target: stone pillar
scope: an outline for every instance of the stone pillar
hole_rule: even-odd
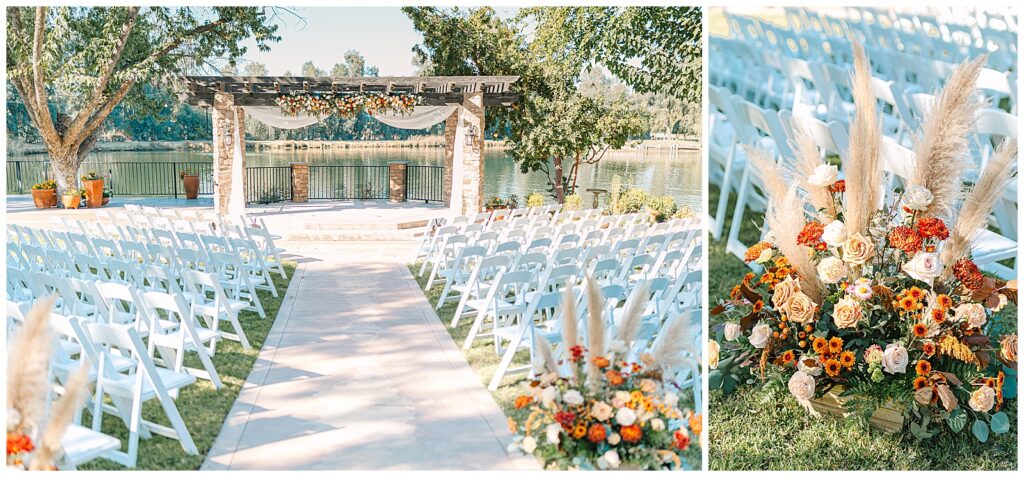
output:
[[[475,214],[483,211],[484,199],[483,185],[484,169],[484,151],[485,123],[483,97],[483,92],[464,93],[462,120],[460,126],[467,128],[467,136],[470,129],[475,128],[476,133],[474,137],[472,146],[467,144],[463,149],[463,165],[464,169],[463,182],[463,198],[464,214]]]
[[[292,202],[299,203],[303,203],[308,201],[309,189],[309,163],[290,163],[291,168],[292,190]]]
[[[445,165],[443,173],[443,195],[445,206],[450,208],[451,204],[452,180],[452,175],[454,162],[456,130],[459,118],[459,111],[455,110],[446,120],[445,125]]]
[[[405,202],[407,197],[406,189],[407,167],[408,161],[401,160],[389,161],[389,198],[390,202]]]
[[[229,214],[233,210],[243,210],[245,206],[245,154],[244,131],[244,110],[240,107],[235,106],[233,94],[218,92],[214,96],[214,104],[212,112],[213,142],[214,210],[220,214]],[[240,164],[235,164],[235,145],[236,135],[241,149]],[[237,135],[235,119],[236,115],[238,119],[237,126],[239,130]],[[232,200],[242,202],[239,204],[232,204]]]

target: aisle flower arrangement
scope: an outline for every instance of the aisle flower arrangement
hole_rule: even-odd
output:
[[[628,308],[617,338],[604,348],[604,321],[599,310],[588,318],[589,340],[586,347],[577,342],[574,320],[562,320],[567,359],[558,362],[544,337],[538,337],[545,368],[536,379],[524,383],[523,392],[514,402],[515,411],[509,419],[510,430],[516,434],[513,447],[543,460],[545,465],[565,469],[684,469],[681,455],[701,434],[701,415],[678,409],[679,396],[673,390],[671,382],[662,377],[663,371],[680,364],[679,358],[690,351],[685,350],[688,316],[681,316],[666,325],[651,354],[641,354],[638,362],[629,362],[623,359],[638,328],[642,302]],[[593,309],[600,310],[600,290],[588,278],[588,292]],[[567,293],[565,316],[574,316],[572,295]]]
[[[398,114],[409,114],[421,99],[417,95],[403,94],[391,95],[380,93],[322,94],[311,94],[299,92],[294,92],[290,94],[278,96],[276,103],[284,115],[293,117],[303,114],[320,117],[333,115],[344,118],[356,117],[360,112],[371,114],[393,113]]]
[[[848,410],[865,419],[881,406],[902,410],[905,426],[921,440],[946,432],[960,435],[966,427],[980,442],[1009,431],[1012,418],[1004,412],[1006,373],[1016,373],[1017,352],[1016,317],[999,315],[1005,306],[1017,303],[1017,283],[984,276],[970,255],[970,243],[986,225],[987,215],[1015,174],[1017,142],[1010,139],[1000,146],[965,196],[961,191],[968,132],[979,104],[972,88],[985,58],[961,64],[954,72],[915,139],[915,157],[902,190],[884,195],[879,131],[867,60],[858,46],[853,81],[857,114],[851,126],[851,149],[843,165],[846,179],[840,179],[838,167],[823,162],[808,136],[798,136],[795,168],[783,168],[764,152],[749,150],[771,204],[764,220],[770,232],[747,251],[745,259],[762,273],[748,273],[710,313],[727,318],[717,340],[709,343],[710,385],[730,392],[743,382],[780,385],[814,415],[813,400],[833,390],[845,399]]]

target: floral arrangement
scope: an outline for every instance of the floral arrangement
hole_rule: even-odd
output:
[[[45,409],[51,376],[47,371],[54,341],[49,324],[49,313],[56,298],[52,297],[38,301],[26,315],[24,323],[16,333],[10,347],[7,376],[7,440],[6,463],[8,469],[52,470],[61,456],[62,449],[60,440],[87,392],[89,364],[82,365],[66,382],[64,394],[52,404],[47,420]]]
[[[56,190],[56,180],[44,180],[44,181],[37,183],[32,186],[32,190]]]
[[[968,133],[978,106],[973,86],[985,58],[959,65],[915,138],[916,158],[904,189],[883,203],[883,173],[878,151],[880,137],[867,59],[857,46],[853,89],[858,113],[851,126],[851,144],[841,180],[837,166],[823,163],[813,142],[801,132],[797,141],[798,157],[794,167],[781,166],[765,153],[750,149],[751,161],[763,178],[770,205],[764,221],[772,232],[746,251],[745,259],[762,273],[748,273],[710,313],[725,317],[725,323],[709,346],[710,384],[729,393],[741,382],[776,383],[787,388],[796,401],[815,414],[811,401],[833,390],[846,400],[846,408],[865,419],[882,406],[900,408],[912,434],[923,440],[947,431],[957,435],[968,426],[979,441],[1009,431],[1011,418],[1003,410],[1006,373],[1016,373],[1017,349],[1015,316],[998,317],[1005,305],[1017,302],[1016,282],[986,277],[970,257],[970,243],[1013,176],[1017,151],[1015,139],[1002,143],[965,197],[961,189]],[[807,220],[805,205],[817,211]]]
[[[526,198],[526,203],[527,207],[538,207],[543,206],[545,202],[545,195],[538,192],[534,192],[529,194]]]
[[[294,117],[302,113],[317,117],[334,115],[345,118],[353,117],[362,112],[369,114],[389,113],[404,114],[409,114],[421,99],[415,95],[403,94],[391,95],[380,93],[322,94],[313,94],[294,92],[288,95],[281,95],[276,100],[277,105],[285,115]]]
[[[82,181],[100,180],[103,178],[95,171],[88,171],[88,172],[80,177]]]
[[[537,378],[523,384],[523,393],[516,398],[509,428],[516,436],[511,447],[544,460],[545,465],[565,469],[613,469],[625,466],[643,469],[683,469],[682,454],[701,433],[701,415],[678,409],[679,399],[670,382],[662,378],[662,372],[679,365],[686,350],[689,316],[680,316],[666,324],[650,354],[641,354],[637,363],[624,360],[639,327],[644,303],[640,299],[628,304],[618,335],[606,349],[604,322],[601,312],[601,293],[594,281],[588,279],[589,308],[598,311],[589,313],[587,346],[578,343],[573,295],[567,291],[562,333],[567,352],[567,362],[556,361],[549,344],[539,334],[537,339],[544,365]]]
[[[179,178],[181,180],[182,180],[187,176],[195,176],[198,174],[197,173],[194,169],[190,167],[186,167],[178,172]]]
[[[506,199],[503,199],[498,196],[494,196],[485,203],[485,209],[489,210],[494,209],[510,208],[511,209],[517,208],[519,204],[519,199],[517,195],[513,194]]]

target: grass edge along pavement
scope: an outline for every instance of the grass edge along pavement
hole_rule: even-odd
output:
[[[434,310],[450,336],[480,380],[482,386],[487,387],[495,371],[501,357],[495,353],[493,341],[489,339],[478,339],[468,351],[461,348],[472,324],[472,318],[462,319],[457,327],[453,328],[449,325],[459,301],[455,300],[447,303],[439,310]],[[507,418],[514,410],[514,399],[521,394],[520,386],[527,381],[527,373],[505,375],[496,391],[488,391]],[[415,279],[430,304],[435,307],[445,282],[435,280],[434,286],[429,291],[425,289],[428,276],[417,276],[421,262],[408,265],[410,273]],[[689,448],[683,452],[684,465],[689,465],[688,469],[698,470],[702,469],[702,455],[701,450],[695,439]],[[523,349],[516,353],[511,368],[529,364],[529,350]],[[693,409],[692,393],[680,392],[679,409]]]
[[[1017,429],[1014,425],[1009,432],[982,443],[970,435],[943,435],[924,441],[918,440],[908,432],[890,433],[865,427],[853,420],[826,415],[815,419],[795,402],[784,387],[760,390],[746,384],[727,396],[717,389],[710,389],[708,419],[709,470],[943,470],[966,469],[1004,470],[1017,468]],[[727,217],[720,241],[709,239],[709,303],[712,307],[749,270],[742,260],[726,252],[724,243],[732,220]],[[750,245],[757,241],[763,214],[747,210],[739,238]],[[720,334],[722,321],[720,317],[708,316],[709,338]],[[721,190],[713,183],[709,188],[709,210],[716,208]],[[1017,400],[1007,400],[1006,409],[1016,423]],[[735,201],[735,192],[728,202],[727,215],[731,217]]]
[[[138,461],[135,470],[198,470],[204,462],[220,432],[224,422],[254,365],[280,309],[296,271],[297,263],[285,260],[283,264],[288,278],[282,278],[278,272],[271,273],[279,296],[275,299],[268,290],[258,290],[257,293],[268,317],[261,320],[256,312],[246,310],[239,313],[239,320],[251,345],[251,350],[244,350],[238,342],[225,340],[218,343],[213,361],[223,384],[221,390],[214,389],[210,381],[203,379],[181,389],[175,403],[199,451],[198,455],[188,455],[177,440],[153,434],[152,439],[139,439]],[[119,419],[109,414],[104,416],[102,431],[121,440],[123,449],[127,448],[128,430]],[[153,400],[145,403],[142,410],[143,418],[164,425],[170,425],[158,402]],[[80,466],[78,470],[126,470],[119,464],[100,458]],[[201,364],[194,353],[189,353],[185,360],[186,366],[201,368]],[[91,419],[87,409],[83,417],[82,425],[91,426]],[[222,322],[220,326],[231,331],[230,323]]]

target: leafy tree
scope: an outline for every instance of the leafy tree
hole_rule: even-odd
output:
[[[519,75],[516,87],[523,95],[521,102],[512,109],[499,108],[486,114],[489,129],[508,131],[510,154],[523,172],[540,171],[547,175],[551,193],[559,203],[575,191],[581,164],[597,164],[609,148],[621,148],[629,138],[645,131],[645,116],[624,101],[584,96],[575,85],[582,70],[582,62],[559,44],[552,42],[528,42],[523,32],[522,18],[510,20],[500,19],[491,8],[441,10],[431,7],[406,7],[402,9],[413,21],[414,27],[423,34],[423,42],[412,49],[425,74],[442,75]]]
[[[702,15],[700,7],[534,7],[521,10],[519,17],[534,22],[534,44],[548,51],[559,51],[563,61],[580,69],[594,63],[600,63],[635,90],[642,93],[664,93],[689,103],[700,104],[702,79]]]
[[[113,7],[91,8],[69,7],[7,7],[7,76],[25,104],[33,125],[37,128],[50,156],[58,186],[62,191],[76,186],[78,168],[94,145],[101,126],[117,105],[123,101],[134,105],[137,111],[158,111],[162,103],[147,96],[137,84],[167,84],[177,75],[199,67],[211,58],[226,58],[232,62],[247,51],[241,44],[242,39],[254,38],[259,49],[269,50],[269,42],[278,41],[272,21],[273,9],[261,7],[215,7],[211,8],[159,7]],[[60,98],[61,102],[51,103],[50,94]]]
[[[268,76],[268,71],[266,67],[263,63],[257,62],[250,62],[244,67],[243,72],[243,76]]]
[[[344,55],[344,59],[348,67],[348,75],[354,77],[361,77],[365,75],[365,59],[357,50],[349,50]]]
[[[303,64],[301,68],[302,76],[309,77],[313,77],[326,76],[326,72],[323,70],[316,67],[312,61],[308,61]]]
[[[342,62],[336,64],[332,67],[330,75],[333,77],[348,77],[349,75],[348,65]]]

